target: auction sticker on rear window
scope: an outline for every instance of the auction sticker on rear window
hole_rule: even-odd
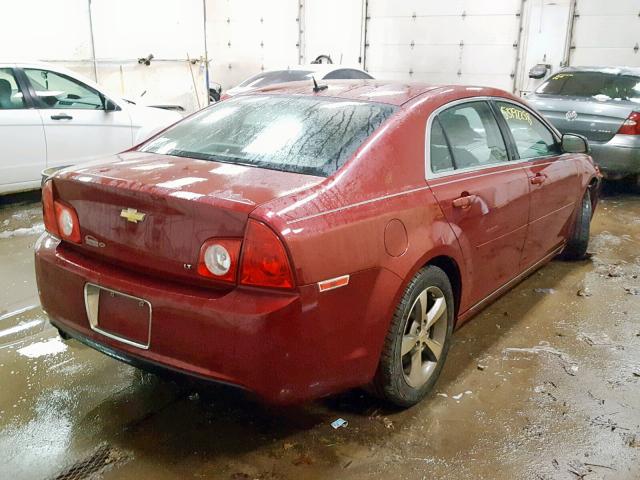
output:
[[[506,120],[510,120],[514,119],[518,121],[528,122],[529,126],[533,124],[530,114],[528,112],[515,107],[509,107],[501,106],[500,109],[503,116]]]

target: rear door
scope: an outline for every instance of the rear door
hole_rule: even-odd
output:
[[[527,176],[522,166],[512,162],[493,110],[487,100],[467,100],[445,106],[432,117],[429,123],[427,157],[429,183],[447,219],[457,236],[466,261],[471,265],[471,276],[470,296],[473,305],[485,298],[517,275],[526,234],[529,211],[529,190]]]
[[[521,269],[526,269],[550,254],[561,245],[566,237],[576,202],[580,195],[579,190],[580,186],[576,161],[572,154],[561,154],[559,139],[551,129],[532,111],[520,104],[504,100],[495,102],[495,106],[516,148],[516,153],[527,174],[531,199],[529,211],[529,223],[527,237],[521,263]]]
[[[30,83],[35,101],[44,125],[47,145],[47,167],[65,166],[120,152],[133,145],[131,121],[129,114],[118,107],[117,111],[105,111],[100,93],[83,83],[64,74],[44,69],[25,68],[24,72]]]
[[[0,193],[8,192],[38,186],[40,178],[40,172],[45,168],[46,156],[46,149],[43,125],[37,110],[33,109],[18,82],[16,72],[12,67],[1,67],[0,72]]]

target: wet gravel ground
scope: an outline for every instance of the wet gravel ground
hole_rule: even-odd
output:
[[[640,197],[610,186],[592,224],[591,259],[575,263],[555,261],[538,271],[457,331],[447,364],[433,394],[419,406],[400,412],[386,408],[360,390],[295,408],[275,409],[259,405],[230,390],[163,379],[133,369],[74,342],[60,342],[39,306],[33,272],[32,246],[43,229],[39,205],[31,195],[0,206],[0,477],[13,479],[172,479],[176,478],[249,479],[391,478],[396,479],[640,479]],[[330,424],[340,417],[349,425],[335,430]]]

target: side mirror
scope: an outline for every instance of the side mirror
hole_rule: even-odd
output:
[[[575,134],[563,134],[562,137],[561,144],[563,153],[581,153],[590,154],[590,149],[589,144],[587,139],[583,136]]]
[[[548,71],[551,67],[551,65],[545,64],[536,64],[530,69],[529,74],[529,78],[537,79],[541,79],[545,77]]]

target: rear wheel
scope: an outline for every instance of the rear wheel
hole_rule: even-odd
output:
[[[427,266],[419,271],[407,287],[397,307],[385,341],[374,383],[374,391],[380,397],[400,407],[408,407],[417,403],[428,394],[433,387],[439,375],[447,355],[453,326],[454,304],[452,289],[448,278],[444,271],[434,266]]]
[[[588,188],[583,197],[581,205],[577,215],[576,220],[572,234],[567,243],[562,255],[565,259],[572,260],[577,260],[584,259],[587,253],[590,233],[590,224],[592,216],[592,206],[590,192]]]

